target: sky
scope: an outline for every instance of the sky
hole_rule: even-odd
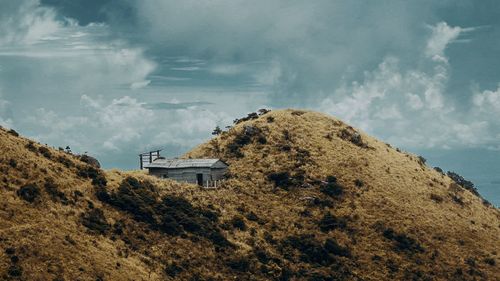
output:
[[[306,108],[334,115],[376,137],[402,149],[423,155],[429,164],[455,171],[474,181],[483,195],[496,205],[500,204],[500,4],[495,0],[423,1],[239,0],[0,0],[0,126],[17,129],[23,135],[53,146],[71,147],[74,152],[95,155],[106,168],[134,169],[138,167],[138,153],[152,149],[164,149],[165,156],[176,156],[209,139],[215,126],[226,127],[235,119],[261,108]]]

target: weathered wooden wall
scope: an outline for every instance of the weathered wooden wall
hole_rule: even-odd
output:
[[[223,179],[222,178],[226,170],[227,169],[217,169],[205,168],[192,167],[188,168],[178,168],[174,169],[162,168],[149,168],[149,173],[152,175],[163,178],[169,178],[177,181],[190,183],[197,184],[197,174],[203,174],[203,180],[204,184],[207,180],[212,181]]]

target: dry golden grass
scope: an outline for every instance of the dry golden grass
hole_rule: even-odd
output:
[[[229,177],[222,188],[206,191],[196,186],[151,177],[142,171],[105,171],[107,192],[117,192],[123,179],[130,176],[156,185],[157,197],[172,196],[185,198],[195,207],[216,212],[219,216],[217,226],[234,247],[219,250],[208,240],[192,233],[171,236],[135,218],[131,214],[98,200],[90,180],[78,176],[78,171],[87,166],[75,157],[59,151],[51,150],[51,159],[27,149],[28,140],[11,135],[0,129],[0,185],[0,250],[0,278],[34,280],[155,280],[288,280],[336,280],[499,280],[500,214],[498,210],[482,203],[481,198],[454,184],[451,179],[423,165],[416,155],[398,151],[360,131],[361,141],[357,145],[345,137],[355,135],[355,130],[335,118],[310,111],[284,110],[266,113],[258,118],[243,122],[214,139],[196,148],[184,157],[218,157],[230,164]],[[287,249],[287,238],[308,235],[321,246],[328,239],[333,239],[350,250],[349,257],[333,255],[333,261],[325,263],[303,260],[300,251]],[[105,234],[97,234],[82,225],[81,217],[93,208],[102,209],[110,228]],[[25,202],[16,193],[23,185],[33,183],[41,187],[41,194],[35,203]],[[343,189],[343,195],[331,198],[320,191],[327,176],[335,176]],[[326,231],[320,231],[319,223],[327,212],[338,218],[345,218],[346,226]],[[71,201],[64,203],[53,199],[42,187],[49,177]],[[424,250],[397,248],[398,243],[383,233],[389,228],[409,239],[410,247],[418,245]],[[267,176],[279,172],[288,172],[294,181],[286,190],[275,185]],[[247,273],[231,268],[228,263],[242,257],[248,262]],[[246,225],[245,231],[231,226],[234,217],[242,217]],[[258,249],[263,249],[272,260],[263,263],[257,257]],[[8,271],[14,267],[22,269],[22,277],[12,277]],[[20,261],[13,263],[11,254],[4,251],[12,247]],[[245,135],[246,130],[251,136],[235,147],[235,140]],[[168,269],[182,268],[174,278]],[[61,158],[71,161],[70,167],[65,167]],[[124,232],[118,235],[115,230],[120,224]],[[10,159],[16,159],[16,168],[9,164]],[[363,187],[356,186],[356,180],[363,181]],[[83,196],[74,196],[75,191],[81,192]]]

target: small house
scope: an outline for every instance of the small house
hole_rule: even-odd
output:
[[[162,157],[158,157],[148,164],[144,165],[144,168],[148,169],[150,175],[153,175],[162,178],[169,178],[177,181],[197,184],[201,186],[212,186],[217,185],[217,181],[221,180],[227,170],[228,165],[219,159],[167,159]]]

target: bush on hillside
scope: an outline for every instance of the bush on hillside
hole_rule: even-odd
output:
[[[239,123],[259,118],[259,114],[255,112],[251,112],[245,117],[240,118],[233,121],[234,124],[239,124]]]
[[[441,168],[436,166],[437,167],[432,168],[439,173],[444,174],[444,172]]]
[[[344,128],[338,133],[338,137],[342,139],[350,142],[357,146],[364,148],[368,148],[367,144],[363,142],[361,135],[353,128],[349,126],[350,127]]]
[[[290,174],[289,172],[274,172],[267,175],[267,179],[272,182],[274,183],[275,187],[279,187],[288,190],[292,183],[291,179]]]
[[[331,254],[336,256],[349,257],[351,256],[351,253],[349,249],[338,244],[336,240],[332,238],[328,238],[325,242],[324,245],[325,250]]]
[[[177,276],[178,274],[182,273],[185,269],[181,266],[176,263],[177,262],[172,262],[165,267],[165,273],[169,276],[173,278]]]
[[[97,208],[92,208],[94,209],[90,209],[87,213],[83,213],[81,217],[81,221],[83,225],[93,232],[96,233],[100,234],[104,234],[109,230],[110,226],[107,222],[103,212],[102,210]]]
[[[340,197],[343,193],[343,191],[344,187],[338,183],[336,177],[332,176],[328,176],[327,179],[326,183],[322,183],[321,187],[320,188],[320,192],[321,192],[331,197]]]
[[[23,199],[24,200],[31,203],[35,202],[35,201],[40,195],[40,188],[37,186],[33,184],[29,184],[22,187],[17,191],[17,195]]]
[[[67,168],[70,168],[74,166],[74,164],[71,160],[64,156],[60,156],[62,155],[58,156],[57,155],[56,161],[62,164]]]
[[[251,264],[251,263],[248,257],[242,256],[244,257],[235,257],[230,259],[226,261],[226,265],[232,269],[236,271],[243,272],[248,272],[250,268]]]
[[[38,151],[38,150],[33,141],[28,141],[28,142],[25,146],[25,148],[32,152],[37,153]]]
[[[78,156],[78,159],[83,162],[97,169],[101,168],[100,162],[95,158],[91,156],[85,154],[83,155]]]
[[[424,166],[426,164],[427,160],[427,159],[422,156],[419,155],[417,158],[418,158],[418,161],[420,165]]]
[[[169,195],[160,198],[154,185],[147,181],[139,181],[135,178],[129,177],[122,181],[117,191],[110,193],[103,187],[98,187],[96,191],[96,196],[102,201],[111,205],[132,215],[135,220],[147,223],[152,229],[160,231],[169,235],[177,236],[189,233],[208,239],[217,247],[229,247],[231,245],[221,232],[218,224],[218,215],[211,210],[194,207],[185,198]]]
[[[440,196],[436,194],[432,193],[430,196],[431,199],[437,203],[440,203],[444,201],[443,197]]]
[[[258,110],[258,115],[261,116],[266,114],[271,111],[271,110],[263,108]]]
[[[233,141],[228,144],[227,147],[230,154],[229,156],[233,156],[239,158],[243,157],[245,155],[241,151],[242,148],[251,143],[255,140],[260,143],[263,144],[267,143],[267,139],[262,130],[254,126],[246,125],[241,132],[236,133]]]
[[[7,133],[16,137],[19,137],[19,133],[13,129],[10,129]]]
[[[346,229],[347,225],[347,218],[343,217],[337,217],[333,215],[330,213],[326,213],[319,222],[319,226],[321,231],[326,232],[336,229],[342,229],[340,230]]]
[[[231,219],[230,223],[233,227],[234,228],[238,229],[242,231],[245,231],[247,228],[246,224],[242,216],[236,216]]]
[[[44,146],[40,146],[38,149],[38,150],[44,157],[48,159],[52,159],[52,154],[48,148]]]
[[[83,166],[80,166],[78,170],[77,175],[81,177],[91,179],[92,181],[92,185],[96,186],[97,187],[103,187],[107,185],[107,181],[103,173],[100,169],[93,166],[87,165]]]
[[[463,177],[457,173],[450,171],[448,171],[447,174],[454,182],[468,190],[477,196],[481,196],[480,195],[474,185],[471,181],[467,180]]]
[[[388,228],[383,232],[383,236],[388,239],[394,241],[394,246],[396,251],[403,251],[410,254],[420,253],[424,253],[424,249],[418,242],[418,241],[406,235],[401,233],[396,233],[392,228]]]
[[[298,236],[288,236],[281,242],[281,246],[280,248],[285,258],[293,260],[295,255],[294,250],[298,251],[299,255],[299,260],[303,262],[308,263],[314,266],[334,266],[336,271],[348,274],[348,269],[335,257],[351,257],[350,251],[348,248],[340,246],[334,239],[328,239],[323,243],[320,242],[311,235],[300,235]]]
[[[63,204],[68,204],[68,199],[65,194],[64,192],[60,191],[58,187],[54,182],[52,178],[48,178],[45,183],[44,186],[45,191],[47,192],[53,201],[61,202]]]

